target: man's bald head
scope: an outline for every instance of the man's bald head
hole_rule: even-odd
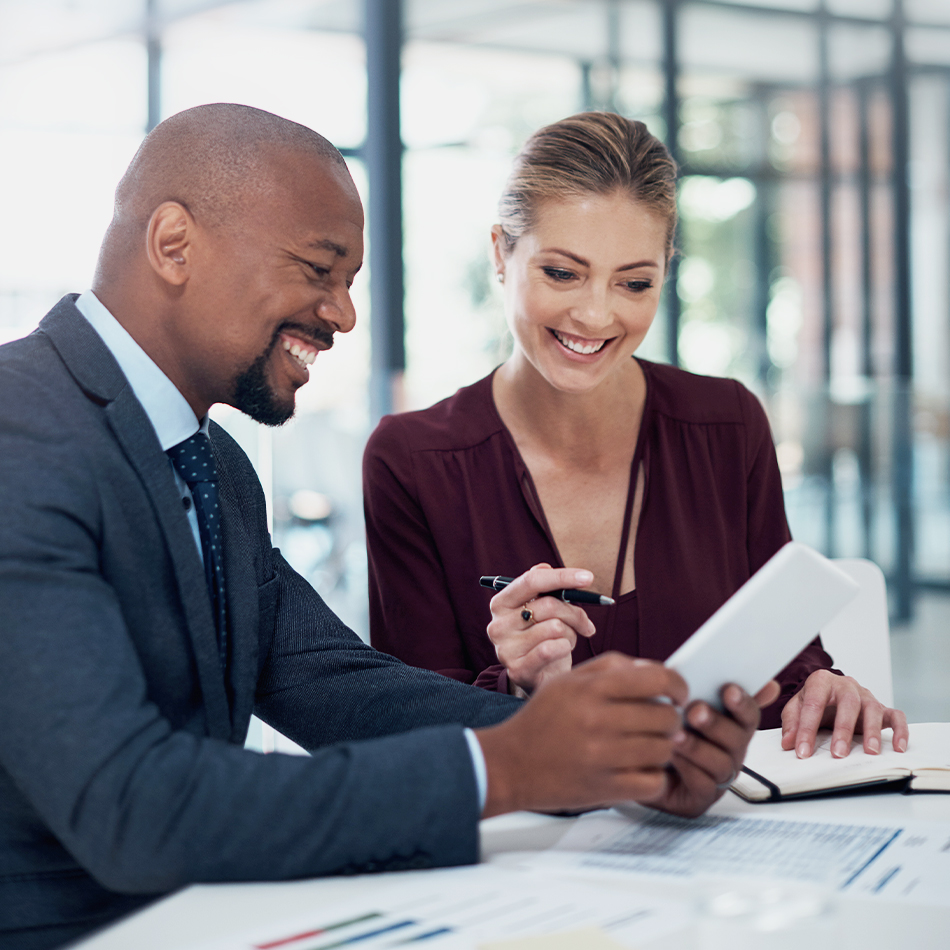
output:
[[[259,109],[237,104],[220,103],[199,106],[177,114],[160,123],[143,141],[115,192],[114,216],[101,248],[95,284],[108,283],[113,267],[125,265],[131,255],[140,250],[152,213],[162,202],[173,201],[183,205],[201,226],[214,228],[238,222],[248,202],[267,193],[273,184],[275,155],[291,153],[305,154],[331,164],[345,165],[342,155],[327,139],[307,127]]]

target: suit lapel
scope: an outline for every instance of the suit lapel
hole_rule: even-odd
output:
[[[41,323],[40,330],[46,332],[80,387],[102,407],[110,428],[147,492],[167,543],[180,593],[198,672],[210,736],[227,740],[231,732],[231,722],[203,566],[186,519],[182,517],[182,507],[167,456],[162,450],[148,417],[111,354],[98,335],[71,303],[74,298],[64,298]]]
[[[224,552],[227,611],[230,647],[229,678],[232,701],[232,741],[243,741],[253,708],[258,670],[258,622],[257,583],[251,555],[255,547],[240,516],[240,502],[229,471],[221,462],[221,458],[216,451],[219,477],[218,487],[221,509]]]

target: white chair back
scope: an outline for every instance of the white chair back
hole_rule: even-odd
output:
[[[821,637],[826,650],[832,656],[835,666],[867,688],[886,706],[893,706],[893,692],[887,599],[885,579],[880,567],[871,561],[858,558],[834,559],[835,565],[851,576],[860,586],[860,592],[840,613],[821,630]]]

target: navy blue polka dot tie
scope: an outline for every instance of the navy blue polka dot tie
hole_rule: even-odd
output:
[[[226,638],[227,634],[225,588],[222,535],[216,467],[209,438],[200,432],[166,451],[178,473],[187,484],[193,496],[203,553],[205,571],[222,661],[226,662],[227,651]]]

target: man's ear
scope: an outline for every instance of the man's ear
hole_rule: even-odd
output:
[[[189,280],[194,249],[193,244],[196,229],[194,220],[188,210],[179,202],[167,201],[157,207],[150,217],[147,232],[147,252],[150,265],[157,275],[168,284],[181,287]]]

